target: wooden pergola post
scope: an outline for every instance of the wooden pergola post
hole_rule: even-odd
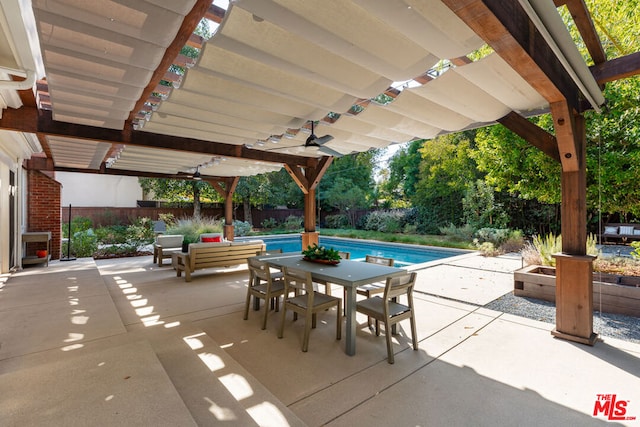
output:
[[[562,253],[554,255],[556,262],[556,327],[552,332],[553,336],[593,346],[598,336],[593,331],[593,262],[595,257],[586,255],[587,236],[586,217],[586,143],[585,120],[581,114],[571,113],[561,105],[552,105],[551,109],[561,154],[563,143],[572,143],[576,157],[575,170],[563,163],[561,182],[562,199],[561,204],[561,219]],[[568,160],[569,153],[560,156]]]
[[[535,128],[515,113],[504,117],[498,121],[518,134],[551,157],[560,161],[562,166],[562,254],[557,255],[556,288],[556,302],[557,312],[555,336],[592,345],[597,337],[593,332],[592,271],[594,258],[586,256],[586,138],[583,118],[579,113],[583,108],[579,88],[560,62],[555,53],[519,1],[487,0],[442,0],[450,9],[481,37],[524,79],[549,103],[554,121],[555,137]],[[595,61],[607,60],[583,2],[570,2],[570,9]]]
[[[224,237],[228,240],[234,241],[233,211],[233,195],[239,181],[239,177],[229,177],[231,178],[205,179],[225,200],[225,208],[224,210],[225,214]]]
[[[295,182],[304,193],[304,231],[302,235],[302,247],[303,249],[310,245],[319,243],[319,234],[316,230],[316,205],[315,190],[322,177],[332,162],[334,157],[327,156],[321,158],[315,166],[309,166],[303,167],[291,164],[284,164],[285,168]]]

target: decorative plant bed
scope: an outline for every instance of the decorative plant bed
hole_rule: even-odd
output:
[[[593,293],[594,309],[606,312],[640,317],[640,277],[624,276],[595,272],[593,272]],[[531,265],[514,271],[514,295],[535,298],[555,302],[555,290],[556,284],[555,267]]]

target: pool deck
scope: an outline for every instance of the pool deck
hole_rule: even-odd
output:
[[[246,268],[197,272],[189,284],[177,277],[170,267],[157,268],[149,257],[96,261],[84,258],[71,262],[52,262],[49,267],[32,267],[0,279],[0,419],[3,425],[28,426],[112,425],[167,426],[205,425],[348,426],[428,425],[441,426],[562,426],[619,425],[640,426],[640,345],[605,337],[592,348],[551,337],[553,325],[482,308],[483,304],[513,290],[513,271],[522,265],[518,257],[485,258],[477,255],[457,258],[419,270],[416,297],[419,349],[413,352],[403,323],[394,344],[395,365],[387,364],[384,339],[369,332],[365,318],[359,318],[356,356],[350,357],[344,354],[344,341],[335,341],[335,313],[321,313],[307,353],[300,352],[302,322],[287,321],[283,340],[275,337],[280,313],[270,312],[266,331],[260,329],[260,316],[251,310],[248,321],[242,320],[247,278]],[[603,409],[593,416],[598,395],[607,395],[625,403],[625,419],[608,422]]]

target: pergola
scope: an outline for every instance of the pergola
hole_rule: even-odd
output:
[[[318,240],[315,224],[315,189],[335,155],[343,155],[497,123],[501,123],[562,164],[562,217],[563,253],[557,256],[557,337],[593,344],[592,259],[586,255],[586,144],[583,112],[602,106],[604,83],[639,73],[640,52],[608,61],[583,0],[405,0],[304,1],[290,0],[236,0],[226,7],[210,0],[33,0],[33,10],[18,10],[17,0],[3,10],[5,31],[39,39],[35,70],[17,64],[1,64],[17,81],[4,83],[3,89],[17,92],[21,97],[2,112],[0,128],[36,135],[44,153],[26,162],[29,169],[188,179],[196,170],[226,199],[226,236],[233,237],[231,200],[238,178],[285,168],[305,194],[304,245]],[[589,67],[580,55],[556,7],[567,6],[594,63]],[[526,117],[550,111],[555,126],[555,136],[532,124]],[[219,27],[208,41],[193,32],[203,17]],[[314,122],[316,135],[332,134],[333,139],[320,147],[305,144]],[[200,52],[195,59],[180,54],[185,44]],[[24,28],[14,28],[24,18]]]

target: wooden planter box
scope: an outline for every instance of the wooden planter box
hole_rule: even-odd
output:
[[[594,310],[640,317],[640,277],[623,276],[594,272],[593,291]],[[535,298],[555,302],[556,291],[555,267],[532,265],[514,271],[514,295]]]

